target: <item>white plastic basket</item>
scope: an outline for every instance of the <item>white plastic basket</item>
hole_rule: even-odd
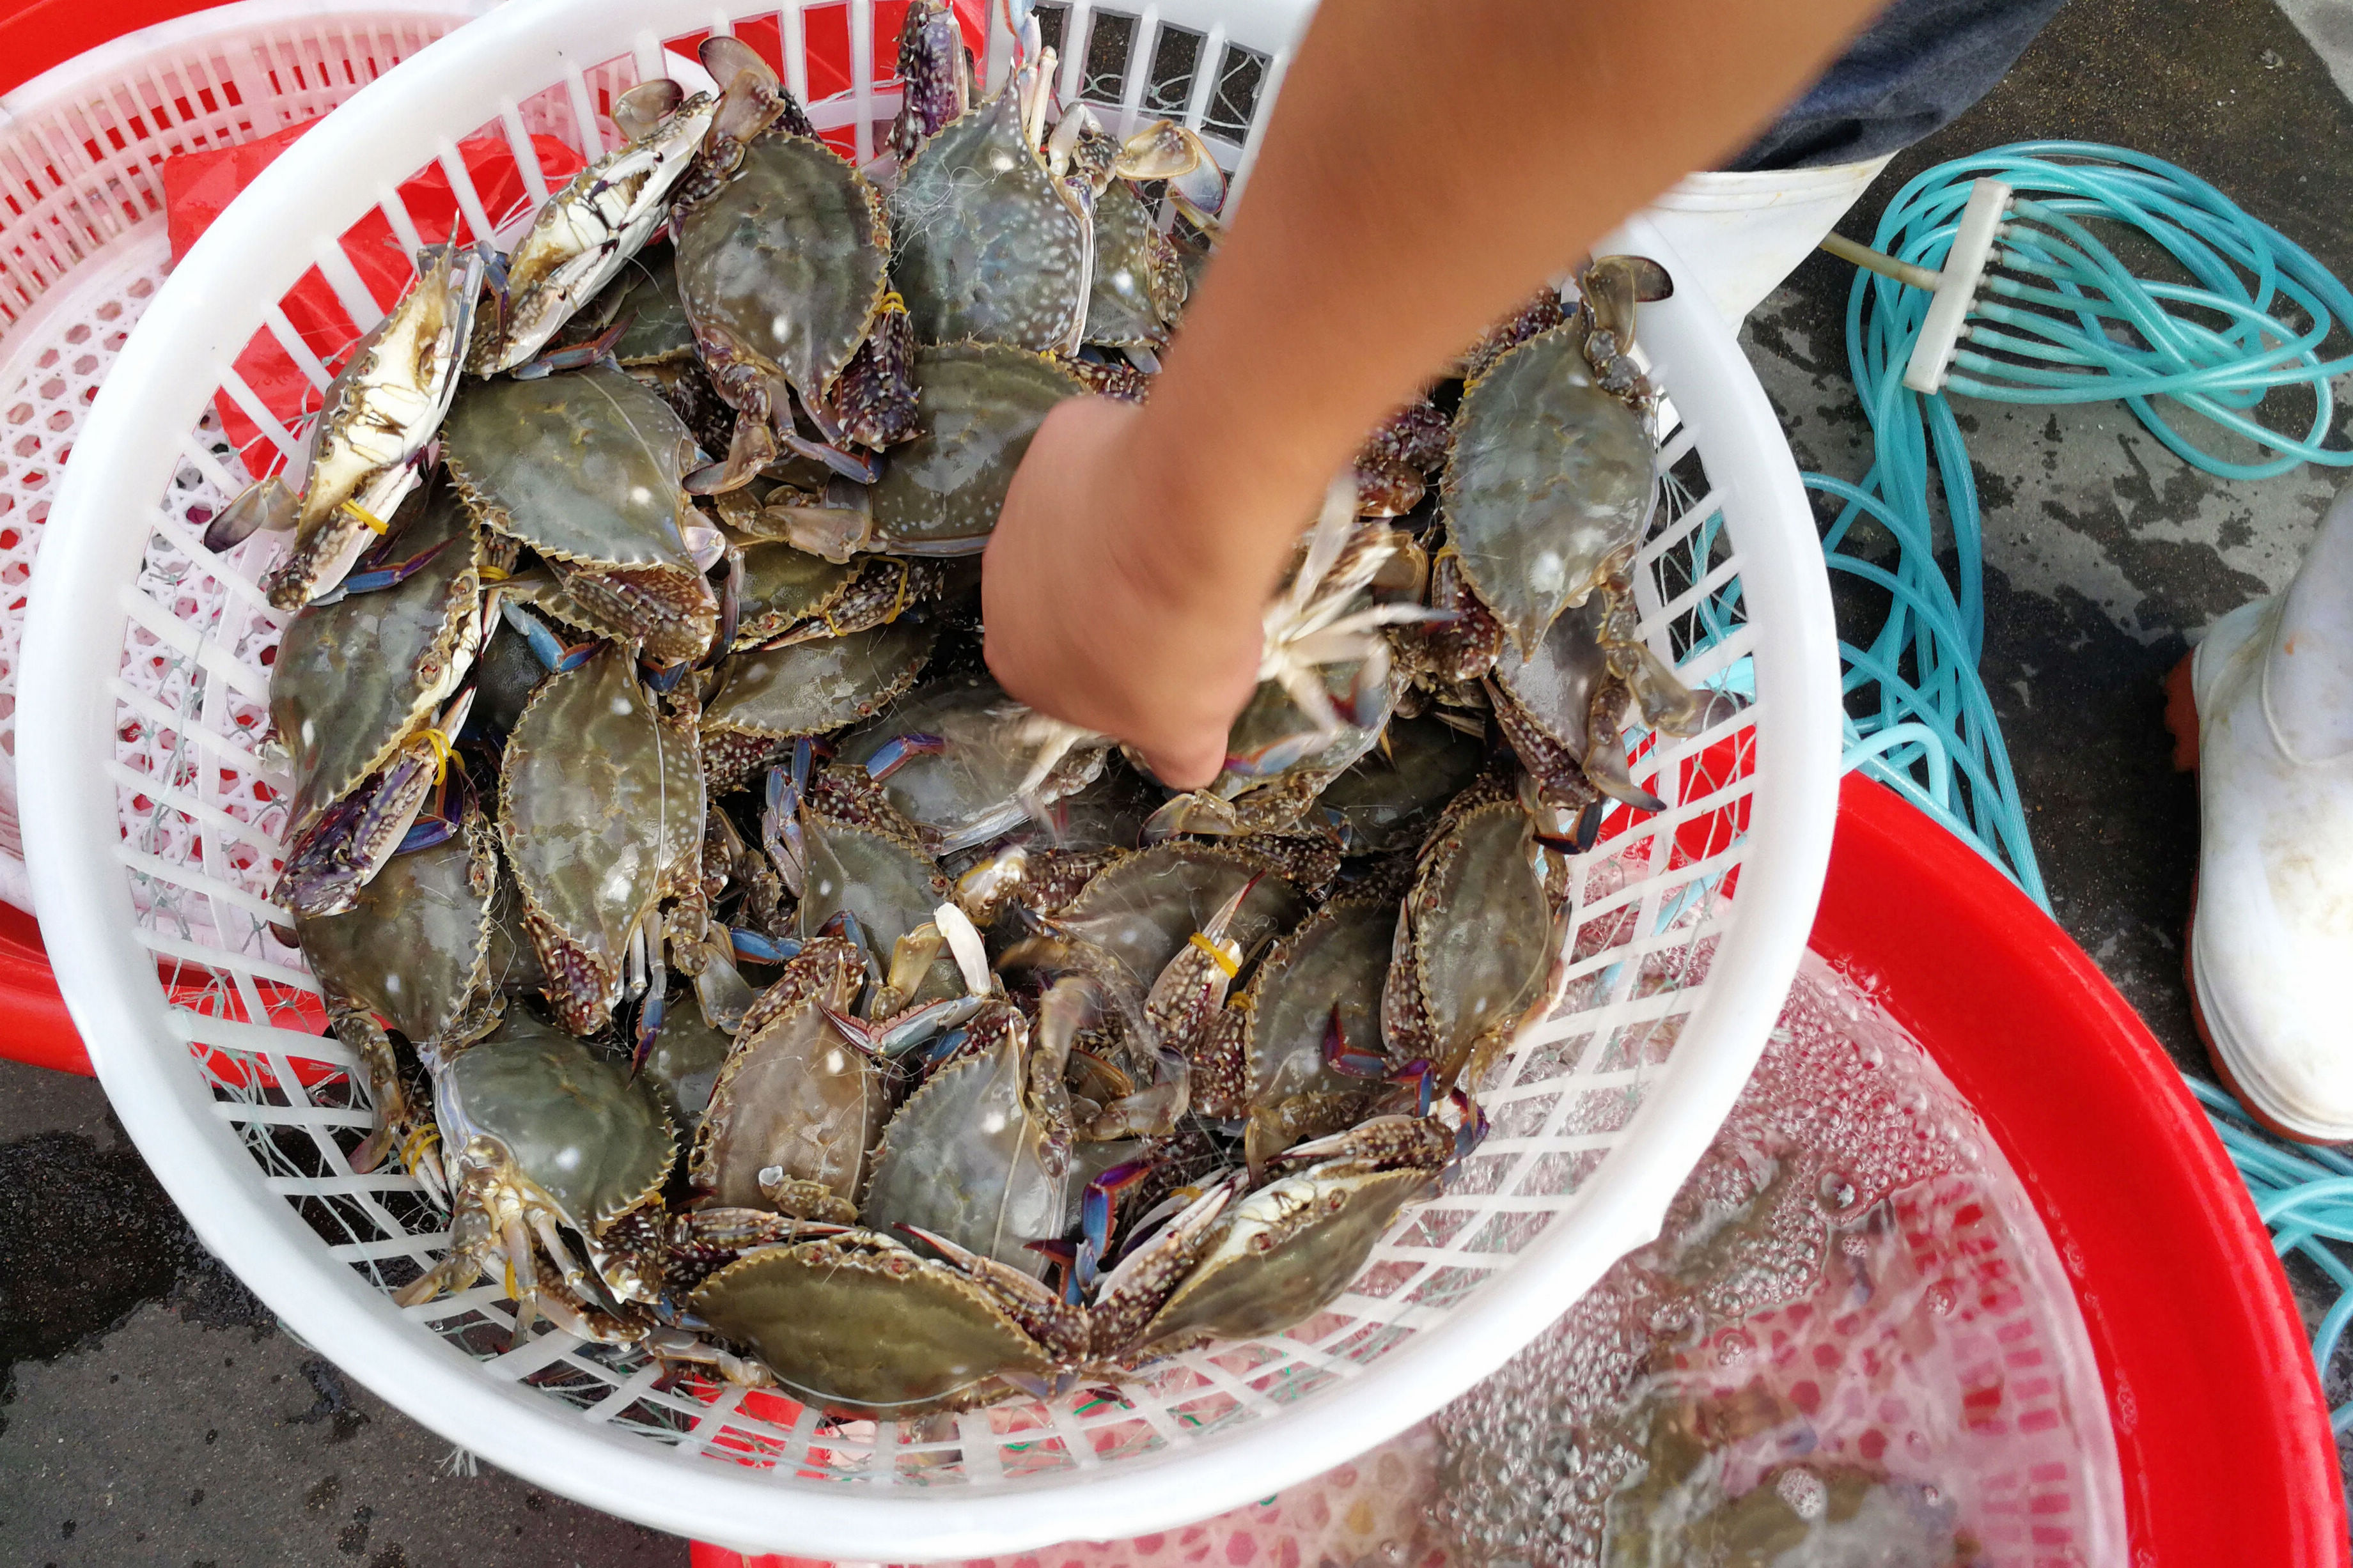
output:
[[[403,1177],[353,1174],[346,1159],[370,1120],[340,1044],[319,1037],[307,974],[268,931],[283,774],[255,751],[279,621],[252,585],[282,545],[264,535],[216,560],[189,521],[237,484],[207,413],[234,358],[309,266],[336,276],[337,237],[461,138],[483,130],[526,153],[525,117],[597,139],[613,133],[591,110],[701,27],[780,26],[786,79],[806,88],[813,38],[846,26],[850,89],[810,106],[818,127],[850,127],[861,154],[896,108],[869,0],[817,8],[717,13],[701,0],[512,0],[359,93],[253,183],[159,291],[90,413],[61,493],[26,631],[19,773],[33,884],[59,982],[124,1124],[204,1238],[302,1337],[428,1426],[532,1482],[659,1527],[727,1543],[855,1559],[936,1560],[1164,1528],[1273,1492],[1398,1431],[1499,1364],[1655,1226],[1751,1068],[1796,967],[1823,874],[1836,799],[1837,676],[1829,600],[1810,514],[1771,409],[1722,322],[1692,297],[1645,309],[1642,342],[1671,402],[1664,457],[1680,484],[1640,560],[1645,635],[1692,679],[1739,684],[1756,699],[1735,722],[1654,751],[1637,768],[1671,806],[1624,829],[1577,866],[1574,979],[1567,1009],[1522,1042],[1482,1095],[1495,1129],[1446,1194],[1404,1219],[1335,1308],[1278,1340],[1216,1347],[1145,1369],[1112,1401],[1073,1399],[899,1426],[766,1419],[759,1397],[659,1387],[654,1367],[546,1330],[507,1350],[510,1310],[492,1285],[403,1311],[385,1294],[437,1252],[443,1223]],[[1306,7],[1295,0],[1164,0],[1136,16],[1065,8],[1065,97],[1084,96],[1124,119],[1179,112],[1243,175]],[[1639,219],[1617,243],[1677,260]],[[1009,50],[996,36],[984,66],[995,81]]]
[[[329,0],[245,0],[124,36],[49,70],[0,99],[0,173],[13,195],[0,209],[0,898],[29,911],[16,793],[14,707],[27,581],[58,484],[60,467],[118,351],[165,278],[169,250],[158,162],[167,155],[251,142],[315,117],[495,0],[414,0],[395,6],[341,6]]]

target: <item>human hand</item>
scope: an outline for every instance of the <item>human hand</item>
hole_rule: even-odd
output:
[[[1133,405],[1085,396],[1055,406],[1038,430],[1011,485],[985,554],[982,587],[987,662],[1008,693],[1050,716],[1118,738],[1134,747],[1161,783],[1180,790],[1207,784],[1222,768],[1229,723],[1256,688],[1267,586],[1213,551],[1188,554],[1169,542],[1201,536],[1171,515],[1186,503],[1174,489],[1155,484],[1151,464],[1131,438],[1142,410]]]

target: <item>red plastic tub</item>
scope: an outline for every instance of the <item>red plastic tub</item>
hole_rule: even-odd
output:
[[[2123,1469],[2132,1568],[2340,1568],[2353,1562],[2337,1457],[2316,1372],[2286,1280],[2245,1189],[2175,1068],[2137,1015],[2065,932],[1984,859],[1883,786],[1850,774],[1812,946],[1874,992],[1977,1109],[2029,1190],[2073,1282],[2106,1387]],[[693,1568],[808,1568],[799,1558],[754,1557],[697,1543]]]

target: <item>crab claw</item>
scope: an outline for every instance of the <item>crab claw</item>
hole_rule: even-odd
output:
[[[877,750],[865,764],[870,779],[881,783],[917,756],[944,754],[948,748],[946,741],[938,735],[911,731],[894,738]]]
[[[707,1024],[726,1034],[734,1034],[755,1000],[753,991],[731,960],[730,944],[713,934],[707,935],[702,945],[702,968],[691,977],[700,1010]]]
[[[282,477],[274,474],[248,486],[208,522],[203,536],[204,546],[216,552],[225,552],[258,531],[286,531],[294,528],[299,510],[298,499]]]
[[[707,668],[718,664],[732,652],[741,623],[742,600],[745,572],[743,551],[721,535],[726,569],[717,591],[718,622],[710,649],[698,667]]]
[[[760,517],[764,527],[796,548],[839,564],[846,562],[861,549],[871,536],[872,521],[870,498],[862,486],[840,478],[829,479],[822,504],[777,506],[765,509]]]
[[[803,944],[796,938],[772,939],[762,933],[744,927],[729,927],[728,941],[733,956],[738,960],[763,963],[780,964],[797,955]]]
[[[764,468],[776,459],[777,448],[774,434],[764,421],[744,416],[737,421],[727,454],[722,460],[694,469],[685,475],[681,483],[691,494],[701,496],[720,494],[741,489],[751,482]]]
[[[1565,836],[1538,831],[1534,836],[1535,841],[1546,849],[1567,856],[1578,856],[1589,852],[1596,843],[1606,811],[1602,800],[1588,801],[1579,811],[1570,833]]]
[[[665,996],[661,989],[649,986],[632,1026],[631,1070],[633,1075],[642,1068],[647,1056],[660,1033],[666,1011]]]
[[[763,847],[787,889],[797,899],[803,891],[807,851],[799,819],[799,803],[807,783],[807,765],[804,761],[806,742],[796,742],[795,763],[791,771],[777,766],[768,770],[761,824]]]
[[[985,998],[994,994],[995,986],[983,939],[969,917],[955,902],[944,902],[934,910],[934,924],[943,935],[971,997]]]
[[[1066,1303],[1077,1305],[1082,1299],[1078,1272],[1080,1244],[1057,1238],[1025,1243],[1026,1248],[1044,1258],[1055,1271],[1060,1293]],[[911,1228],[902,1225],[901,1230]]]
[[[1144,825],[1143,840],[1147,846],[1181,833],[1227,837],[1245,832],[1240,814],[1229,800],[1205,792],[1189,792],[1173,796],[1152,814]],[[1231,769],[1234,761],[1229,757],[1228,765]]]
[[[500,617],[512,628],[520,634],[545,670],[559,675],[578,668],[604,646],[600,641],[593,639],[575,646],[563,643],[545,624],[512,598],[501,598],[499,607]]]
[[[1081,1207],[1082,1236],[1085,1249],[1080,1256],[1092,1262],[1109,1255],[1120,1197],[1146,1179],[1155,1167],[1150,1160],[1137,1160],[1113,1166],[1089,1182],[1082,1194]],[[1081,1276],[1080,1284],[1090,1288],[1094,1281],[1092,1267]]]
[[[1416,1097],[1416,1116],[1429,1116],[1436,1094],[1436,1073],[1434,1064],[1426,1058],[1416,1058],[1388,1076],[1390,1081],[1412,1089]]]
[[[962,1036],[965,1025],[977,1016],[988,1000],[985,995],[943,999],[907,1014],[882,1027],[864,1031],[864,1042],[874,1054],[895,1059],[921,1047],[928,1046],[952,1033]]]
[[[860,923],[850,910],[846,908],[839,910],[819,927],[819,936],[835,937],[849,942],[860,953],[871,973],[876,966],[870,942]]]
[[[639,83],[614,100],[609,115],[622,133],[632,142],[644,138],[685,100],[687,94],[680,84],[667,78],[658,78]]]
[[[1355,1049],[1348,1043],[1343,1023],[1341,1005],[1335,1003],[1331,1010],[1321,1047],[1323,1065],[1342,1076],[1361,1079],[1379,1079],[1388,1077],[1389,1068],[1385,1058]]]
[[[579,343],[548,351],[515,368],[510,373],[518,380],[540,379],[554,374],[587,368],[606,359],[634,321],[633,314],[623,317],[592,339]]]
[[[322,605],[334,603],[351,595],[388,589],[405,581],[436,559],[452,542],[446,539],[400,562],[349,573],[336,589],[314,598],[311,603]]]
[[[1614,732],[1594,737],[1597,743],[1589,745],[1580,765],[1588,780],[1603,794],[1643,812],[1663,811],[1667,803],[1634,782],[1622,747]]]

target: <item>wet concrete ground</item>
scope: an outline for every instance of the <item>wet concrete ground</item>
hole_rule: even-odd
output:
[[[685,1544],[548,1496],[495,1471],[464,1474],[448,1446],[345,1380],[205,1258],[108,1115],[96,1085],[0,1062],[0,1563],[61,1568],[340,1563],[382,1568],[496,1562],[502,1568],[679,1568]],[[1987,679],[2006,730],[2056,910],[2189,1069],[2203,1073],[2179,984],[2179,931],[2195,861],[2195,790],[2169,768],[2158,680],[2215,616],[2287,582],[2334,485],[2318,474],[2235,485],[2187,469],[2115,408],[2035,413],[1986,405],[1968,412],[1987,523]],[[1910,173],[1947,157],[2028,136],[2079,137],[2138,146],[2207,175],[2345,276],[2353,278],[2353,9],[2343,0],[2282,0],[2327,58],[2269,0],[2073,0],[2006,83],[1970,115],[1899,161],[1844,226],[1865,240],[1881,205]],[[1747,342],[1804,466],[1859,479],[1863,426],[1846,378],[1842,319],[1849,271],[1819,257],[1752,317]]]

